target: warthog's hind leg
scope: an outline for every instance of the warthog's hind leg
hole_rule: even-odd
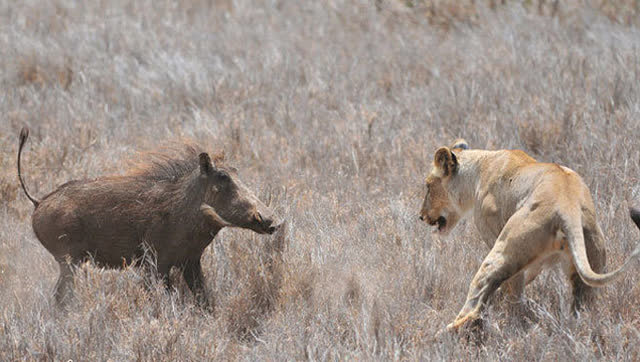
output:
[[[73,282],[73,274],[72,265],[69,260],[58,260],[59,265],[60,273],[54,288],[54,295],[56,302],[58,306],[64,306],[69,300],[73,294],[72,286]]]

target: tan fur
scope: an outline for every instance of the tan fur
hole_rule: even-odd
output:
[[[540,163],[522,151],[512,150],[487,151],[483,150],[469,150],[464,140],[457,140],[452,148],[442,147],[435,153],[433,169],[426,180],[427,191],[420,215],[421,219],[437,227],[440,234],[448,234],[463,216],[472,214],[478,230],[486,243],[491,249],[473,279],[464,306],[448,329],[456,329],[468,322],[478,318],[489,296],[505,281],[509,281],[509,289],[518,299],[526,283],[531,282],[548,264],[561,263],[573,285],[574,310],[578,309],[585,298],[590,297],[590,287],[603,286],[620,276],[640,252],[638,247],[621,268],[606,274],[598,274],[604,270],[606,258],[603,235],[597,223],[595,209],[589,190],[579,175],[568,168],[550,163]],[[638,227],[638,212],[632,209],[632,217]]]

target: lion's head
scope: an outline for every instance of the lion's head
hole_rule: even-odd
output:
[[[448,234],[455,226],[461,218],[460,207],[452,202],[448,186],[452,179],[456,177],[459,165],[457,157],[453,151],[460,151],[468,149],[468,145],[462,138],[454,142],[452,147],[442,147],[437,150],[434,157],[433,167],[430,173],[425,180],[426,188],[426,193],[420,213],[420,219],[435,227],[433,231],[443,235]]]

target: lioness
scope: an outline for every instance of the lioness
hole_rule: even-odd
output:
[[[586,185],[580,176],[569,168],[550,163],[540,163],[520,150],[502,150],[496,151],[470,150],[465,140],[458,140],[450,147],[441,147],[435,152],[433,168],[426,179],[427,190],[419,218],[435,228],[434,232],[447,235],[464,216],[473,214],[476,226],[484,240],[491,249],[471,282],[465,304],[453,322],[446,327],[450,330],[456,330],[467,322],[478,319],[489,296],[505,281],[509,281],[508,289],[512,297],[520,297],[525,285],[532,281],[545,265],[561,262],[573,286],[573,308],[576,312],[591,292],[591,287],[603,286],[620,276],[640,253],[640,247],[636,247],[629,259],[618,270],[602,275],[606,259],[603,234],[597,223],[594,204]],[[640,229],[640,212],[630,209],[631,217]]]

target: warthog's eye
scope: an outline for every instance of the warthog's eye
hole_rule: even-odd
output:
[[[229,174],[223,171],[219,172],[218,172],[216,176],[219,181],[224,182],[230,182],[231,180],[231,179]]]

